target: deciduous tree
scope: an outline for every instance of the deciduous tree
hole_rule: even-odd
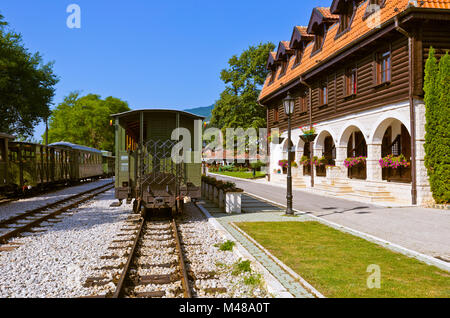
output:
[[[53,63],[44,64],[42,59],[39,53],[32,54],[23,45],[21,36],[8,28],[8,24],[4,20],[3,16],[0,15],[0,119],[0,131],[12,134],[22,138],[32,136],[34,128],[39,122],[50,114],[50,107],[55,92],[54,85],[59,81],[53,71]]]
[[[78,92],[73,92],[62,101],[53,112],[49,122],[49,143],[64,141],[83,145],[103,150],[114,151],[114,128],[110,124],[110,115],[123,112],[130,110],[127,103],[117,98],[109,97],[103,100],[99,95],[91,94],[81,97]]]

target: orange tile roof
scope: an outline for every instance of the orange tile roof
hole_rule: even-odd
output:
[[[338,22],[332,25],[328,31],[321,51],[312,57],[311,54],[313,46],[313,42],[309,43],[305,49],[301,63],[292,70],[293,64],[295,59],[291,59],[285,75],[279,78],[278,74],[275,76],[276,80],[269,84],[270,80],[270,73],[267,78],[260,95],[259,100],[277,91],[314,67],[318,65],[317,60],[321,63],[339,50],[344,48],[357,40],[372,30],[367,22],[371,19],[362,20],[369,2],[365,0],[357,9],[350,30],[335,40],[338,30]],[[408,8],[409,3],[414,1],[406,0],[387,1],[384,7],[380,9],[380,24],[382,24]],[[418,1],[418,7],[424,8],[443,9],[450,9],[450,0],[424,0]],[[328,8],[318,8],[322,14],[331,14]]]
[[[324,18],[331,19],[339,19],[339,15],[332,14],[329,7],[317,7],[316,9],[321,13]]]

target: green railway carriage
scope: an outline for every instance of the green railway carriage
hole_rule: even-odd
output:
[[[8,172],[9,161],[8,150],[8,146],[10,141],[14,140],[14,136],[9,135],[4,133],[0,133],[0,192],[4,192],[6,189],[10,189],[12,183],[10,179],[10,175]]]
[[[115,158],[116,157],[112,156],[112,153],[107,151],[102,151],[102,162],[103,176],[106,177],[110,177],[114,176],[115,172]]]
[[[103,176],[102,160],[102,151],[92,148],[78,145],[66,142],[57,142],[59,143],[54,143],[48,146],[55,148],[65,149],[70,151],[70,157],[69,161],[70,167],[70,181],[78,181],[82,180],[99,178]]]
[[[156,109],[138,110],[112,115],[115,121],[115,154],[116,158],[115,167],[115,190],[116,198],[120,200],[126,199],[129,204],[134,199],[133,207],[136,212],[141,211],[145,214],[147,209],[157,209],[170,208],[174,211],[181,211],[184,198],[199,199],[201,195],[201,128],[203,117],[181,111]],[[189,144],[189,149],[177,150],[174,146],[180,144],[180,140]],[[185,159],[178,162],[172,159],[172,154],[179,155]],[[190,141],[187,137],[186,131],[190,134]],[[177,128],[181,128],[179,132],[173,132]]]
[[[23,142],[9,142],[8,147],[8,166],[7,173],[9,177],[9,181],[17,188],[24,190],[30,190],[36,188],[44,188],[51,184],[58,183],[65,183],[70,177],[70,169],[69,164],[70,150],[60,149],[42,145]]]

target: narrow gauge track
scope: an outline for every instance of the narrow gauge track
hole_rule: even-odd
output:
[[[52,222],[51,219],[55,219],[59,215],[107,191],[113,188],[113,183],[109,183],[99,187],[82,192],[35,209],[30,210],[5,220],[0,221],[0,244],[7,243],[11,238],[16,237],[25,232],[32,232],[32,228],[38,227],[42,222],[47,221],[54,223],[59,222],[58,219]]]
[[[191,295],[186,267],[176,220],[172,217],[152,219],[149,220],[140,219],[136,236],[126,263],[121,274],[112,298],[130,297],[137,298],[149,298],[162,297],[166,296],[166,291],[162,290],[145,291],[145,286],[151,285],[156,286],[170,286],[176,289],[174,292],[178,295],[183,294],[183,298],[191,298]],[[166,263],[149,263],[153,257],[149,252],[153,254],[161,252],[167,256],[171,254],[177,256]],[[146,275],[141,273],[156,267],[166,268],[168,273],[155,275]],[[156,242],[160,246],[155,246]],[[138,291],[140,287],[143,291]]]
[[[108,260],[109,265],[96,268],[101,273],[96,277],[90,277],[85,280],[84,287],[95,289],[93,296],[88,297],[111,298],[196,298],[200,289],[206,294],[226,293],[228,289],[221,287],[208,288],[196,285],[197,281],[213,280],[217,279],[217,274],[214,270],[210,272],[198,271],[191,266],[196,262],[192,258],[191,251],[196,251],[202,246],[202,242],[198,242],[198,238],[192,238],[192,227],[195,227],[195,223],[191,225],[192,220],[186,216],[176,219],[170,216],[145,220],[136,215],[131,215],[118,235],[118,239],[114,240],[108,249],[113,254],[102,256],[102,259]],[[184,209],[195,210],[197,214],[201,213],[195,205],[187,205]],[[199,254],[205,254],[201,250]],[[111,286],[112,283],[113,288],[103,286]]]

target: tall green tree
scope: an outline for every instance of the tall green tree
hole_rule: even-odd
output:
[[[426,115],[425,156],[425,163],[428,173],[432,193],[434,198],[437,203],[448,203],[450,199],[450,124],[448,119],[450,115],[450,57],[447,52],[440,60],[438,65],[434,49],[430,48],[430,53],[425,66],[425,80],[424,84]]]
[[[221,93],[220,98],[217,102],[213,111],[210,126],[222,129],[229,128],[261,128],[266,126],[266,112],[265,108],[259,105],[257,101],[262,86],[268,73],[265,67],[270,53],[276,46],[272,43],[260,44],[256,46],[251,46],[240,54],[240,56],[235,55],[228,61],[229,67],[221,71],[220,79],[226,84],[225,90]]]
[[[8,25],[4,20],[3,16],[0,15],[0,127],[0,131],[16,135],[23,138],[32,136],[34,128],[39,122],[50,114],[50,108],[55,92],[54,86],[58,81],[57,77],[53,72],[53,63],[44,64],[42,59],[39,53],[31,53],[23,46],[21,35],[9,29]]]
[[[53,112],[49,122],[49,143],[64,141],[78,144],[103,150],[114,151],[114,128],[110,124],[110,115],[123,112],[130,110],[128,103],[117,98],[109,97],[103,100],[99,95],[91,94],[81,97],[78,92],[73,92],[62,101]],[[45,139],[45,132],[42,138]]]

